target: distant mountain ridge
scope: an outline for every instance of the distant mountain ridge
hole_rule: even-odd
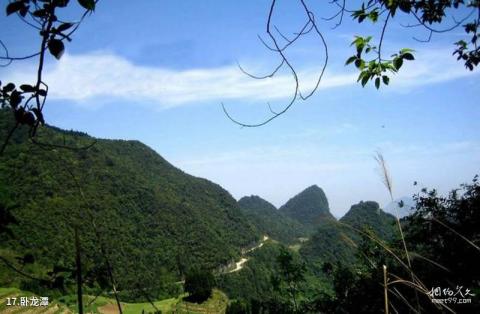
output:
[[[313,229],[324,221],[327,220],[335,219],[333,215],[330,212],[328,200],[323,190],[316,185],[312,185],[293,197],[284,205],[280,207],[279,211],[285,215],[299,222],[308,227]]]
[[[297,241],[299,237],[303,237],[307,235],[305,228],[298,222],[285,215],[281,212],[272,204],[258,196],[253,195],[241,198],[238,202],[240,208],[248,219],[263,233],[267,234],[274,239],[284,243],[292,243]]]

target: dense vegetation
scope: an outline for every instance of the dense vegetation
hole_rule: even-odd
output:
[[[340,263],[344,265],[351,264],[355,258],[355,252],[361,239],[361,233],[367,230],[372,233],[378,238],[384,240],[392,239],[394,232],[394,217],[380,209],[376,202],[368,201],[362,202],[351,206],[350,210],[338,221],[331,219],[325,221],[319,225],[309,241],[304,244],[300,251],[305,258],[320,267],[325,263],[329,263],[333,264]]]
[[[282,213],[298,221],[308,227],[314,229],[316,225],[320,224],[326,219],[334,219],[329,210],[329,206],[327,198],[323,190],[316,185],[314,185],[309,187],[289,200],[288,202],[279,209]]]
[[[412,263],[412,267],[428,287],[438,287],[449,288],[457,292],[459,287],[463,287],[463,295],[466,289],[470,289],[475,296],[471,305],[453,305],[456,310],[469,310],[476,313],[480,312],[480,304],[478,296],[480,295],[480,245],[480,185],[477,174],[471,183],[462,185],[457,189],[451,191],[448,196],[440,196],[435,189],[431,190],[423,189],[421,193],[415,195],[414,199],[417,203],[416,210],[413,214],[405,218],[406,232],[406,240],[409,245],[409,249],[414,253]],[[424,262],[429,260],[436,263]]]
[[[395,229],[393,226],[395,222],[395,217],[392,215],[385,212],[380,208],[378,203],[371,201],[362,201],[357,204],[351,206],[350,210],[340,219],[340,223],[346,224],[354,228],[354,230],[364,230],[365,228],[369,228],[381,239],[388,240],[393,238]]]
[[[472,184],[461,185],[461,189],[452,191],[448,197],[440,197],[435,190],[429,191],[425,189],[415,197],[416,207],[414,213],[401,220],[408,250],[407,256],[393,217],[380,210],[376,202],[362,202],[352,206],[351,210],[338,222],[329,221],[321,226],[316,234],[303,246],[298,255],[279,246],[271,245],[255,252],[245,269],[235,274],[229,274],[223,280],[227,293],[236,300],[231,303],[227,313],[378,313],[383,311],[385,304],[384,279],[387,283],[388,308],[391,312],[406,313],[444,313],[454,311],[458,313],[478,313],[480,309],[478,298],[480,291],[480,274],[477,266],[480,262],[479,242],[480,185],[476,176]],[[336,252],[333,243],[340,245],[340,234],[348,235],[354,244],[349,248],[348,257],[322,254],[322,250],[331,248],[331,252]],[[432,291],[437,288],[456,294],[456,299],[469,298],[471,303],[457,304],[453,302],[442,304],[432,302],[432,297],[439,299],[446,297],[432,295]],[[277,279],[285,273],[285,269],[291,269],[297,280],[290,293],[276,289],[282,281]],[[262,282],[260,291],[270,293],[259,296],[254,287]],[[316,253],[313,259],[306,252]],[[298,260],[294,263],[284,263],[290,260]],[[322,235],[321,242],[314,240]],[[329,243],[323,248],[319,243]],[[316,249],[308,248],[316,243]],[[407,263],[411,259],[411,268]]]
[[[246,265],[241,271],[222,275],[217,280],[218,285],[230,298],[235,300],[229,309],[229,313],[274,313],[289,313],[293,310],[292,295],[293,293],[298,308],[316,297],[318,293],[330,295],[333,291],[328,277],[322,273],[315,273],[304,260],[302,256],[276,242],[269,242],[261,248],[251,253],[250,258]]]
[[[211,297],[214,286],[214,276],[210,271],[196,267],[194,267],[186,273],[185,280],[184,289],[189,295],[189,300],[194,302],[201,303],[206,301],[210,297]]]
[[[359,261],[353,268],[339,267],[333,271],[335,297],[317,300],[317,307],[331,313],[378,313],[385,303],[382,268],[385,264],[388,290],[388,302],[390,310],[402,313],[416,312],[427,313],[446,312],[467,313],[478,313],[480,309],[478,294],[480,290],[480,274],[477,267],[480,263],[479,235],[480,190],[477,176],[471,184],[462,185],[460,189],[454,190],[446,197],[439,196],[435,190],[428,191],[425,189],[414,197],[417,205],[414,213],[402,220],[406,243],[411,261],[411,268],[407,264],[408,258],[399,237],[387,242],[377,242],[364,236],[358,250]],[[447,299],[454,294],[457,299],[470,299],[465,303],[454,302],[453,299],[442,304],[432,302],[432,298]],[[441,290],[440,294],[431,294],[436,289]],[[450,290],[452,295],[447,295]]]
[[[134,287],[147,287],[154,297],[176,293],[178,286],[174,284],[193,264],[212,269],[239,257],[242,248],[258,240],[260,235],[244,216],[230,194],[214,183],[188,175],[170,164],[148,147],[136,141],[96,140],[83,133],[64,131],[49,127],[38,129],[37,140],[42,143],[34,145],[29,142],[26,129],[15,133],[9,146],[0,160],[0,214],[2,218],[0,247],[2,259],[42,280],[38,281],[18,274],[4,263],[0,263],[0,284],[20,287],[35,291],[54,288],[62,293],[73,285],[75,264],[74,229],[78,228],[82,247],[84,280],[95,289],[110,289],[107,263],[110,263],[121,294],[128,299],[144,298]],[[0,137],[5,137],[5,133],[14,121],[9,111],[0,111]],[[61,149],[54,146],[83,147],[95,141],[95,145],[88,149]]]
[[[293,243],[298,241],[298,238],[307,236],[308,232],[300,223],[288,217],[278,210],[272,204],[258,196],[252,196],[244,197],[239,200],[238,203],[245,215],[262,233],[266,234],[270,237],[283,243]]]
[[[300,248],[300,254],[313,265],[315,265],[317,269],[321,269],[325,263],[335,264],[336,263],[349,264],[354,261],[355,243],[352,238],[352,231],[335,221],[331,221],[328,221],[318,226],[317,230],[307,242]]]
[[[383,240],[390,239],[394,233],[394,220],[392,216],[383,212],[375,202],[367,201],[352,206],[345,216],[337,222],[334,218],[325,219],[316,225],[316,231],[308,241],[302,243],[299,254],[277,243],[270,243],[253,252],[245,268],[238,272],[222,275],[218,281],[219,286],[234,300],[229,308],[229,313],[290,313],[294,312],[307,313],[318,313],[319,310],[332,309],[333,300],[338,300],[337,294],[341,293],[341,289],[346,288],[342,276],[348,276],[358,267],[366,270],[361,252],[364,248],[363,242],[368,243],[361,235],[365,230]],[[374,284],[378,285],[377,281],[370,281]]]
[[[222,188],[206,180],[190,176],[175,168],[146,146],[136,141],[99,140],[88,149],[77,149],[95,140],[86,134],[42,126],[36,138],[42,143],[32,144],[25,130],[15,133],[0,163],[0,285],[19,288],[39,294],[54,296],[72,308],[76,277],[74,231],[79,231],[85,292],[91,295],[101,294],[111,297],[112,281],[110,268],[122,301],[135,300],[149,301],[173,297],[180,312],[207,298],[213,292],[212,300],[220,300],[216,307],[231,313],[379,313],[385,304],[384,279],[387,283],[389,307],[401,313],[447,311],[444,306],[432,304],[429,290],[436,287],[455,289],[460,286],[476,296],[480,293],[479,252],[480,186],[477,179],[443,198],[437,192],[424,190],[414,197],[416,210],[401,221],[408,253],[406,252],[393,216],[382,211],[377,203],[370,201],[357,203],[338,221],[329,213],[327,197],[319,187],[312,186],[290,200],[280,210],[258,197],[246,197],[237,202]],[[234,272],[218,271],[220,267],[241,257],[249,258],[242,269]],[[478,297],[472,296],[472,304],[448,305],[458,311],[479,312]],[[265,233],[273,238],[254,250],[242,253],[242,248],[250,247]],[[0,129],[3,133],[13,121],[6,111],[1,111]],[[183,299],[182,279],[186,276],[185,289],[191,295]],[[230,301],[218,290],[214,286],[226,293]],[[66,145],[72,149],[58,148]]]

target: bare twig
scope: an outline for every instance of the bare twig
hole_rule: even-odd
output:
[[[273,25],[272,20],[276,5],[276,0],[272,0],[268,14],[266,26],[266,32],[272,42],[273,47],[266,43],[261,36],[258,36],[263,45],[269,50],[274,52],[280,59],[279,64],[269,73],[265,75],[255,75],[248,72],[239,64],[238,65],[241,72],[254,79],[265,79],[274,77],[278,73],[280,69],[285,68],[290,72],[294,83],[294,90],[290,99],[281,111],[273,111],[269,103],[267,103],[271,116],[260,123],[243,123],[232,117],[223,102],[221,104],[225,115],[233,122],[243,127],[257,127],[265,125],[283,114],[291,108],[296,101],[301,100],[305,100],[312,96],[318,88],[328,63],[328,48],[325,39],[317,26],[313,12],[308,7],[304,1],[300,0],[301,4],[306,16],[306,21],[299,31],[294,33],[294,37],[290,38],[286,35],[275,25]],[[300,90],[300,85],[297,72],[284,52],[301,37],[314,31],[320,39],[325,53],[324,62],[318,77],[311,91],[304,95]],[[281,45],[275,34],[281,37],[281,39],[287,43]],[[275,30],[275,33],[271,29]]]

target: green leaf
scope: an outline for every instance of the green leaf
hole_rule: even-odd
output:
[[[355,66],[359,69],[361,70],[362,69],[365,67],[365,61],[361,59],[356,59],[355,62]]]
[[[363,77],[361,81],[362,86],[364,87],[370,78],[370,73],[366,73]]]
[[[71,23],[64,23],[60,25],[57,29],[58,32],[62,32],[68,29],[74,25]]]
[[[404,48],[400,50],[400,54],[403,54],[409,52],[414,52],[414,50],[409,48]]]
[[[62,41],[57,39],[50,39],[48,43],[48,48],[50,52],[56,59],[60,59],[63,54],[65,49]]]
[[[28,12],[29,8],[29,6],[27,5],[25,5],[21,7],[19,11],[19,14],[23,17],[25,17]]]
[[[14,1],[16,2],[9,3],[6,8],[6,14],[7,16],[12,14],[20,10],[24,7],[24,3],[20,1]]]
[[[20,89],[25,92],[34,92],[35,90],[36,89],[32,86],[27,84],[24,84],[20,86]]]
[[[398,5],[399,5],[400,10],[401,10],[406,13],[410,13],[412,6],[411,2],[409,1],[399,1]]]
[[[383,76],[382,77],[383,83],[386,85],[390,84],[389,83],[389,77],[385,75]]]
[[[357,45],[361,42],[363,42],[363,38],[360,36],[354,36],[355,40],[354,38],[354,41],[352,41],[351,46],[353,45]]]
[[[15,84],[11,83],[9,83],[3,87],[3,91],[5,92],[9,92],[14,90],[15,88]]]
[[[407,52],[407,53],[402,54],[403,58],[407,60],[413,60],[415,59],[413,55],[413,54]]]
[[[357,44],[356,47],[358,56],[359,54],[360,56],[365,46],[364,42],[362,40],[362,42]]]
[[[403,59],[400,57],[393,59],[393,64],[397,71],[398,70],[399,70],[403,64]]]
[[[378,90],[380,86],[380,77],[377,77],[375,80],[375,86]]]
[[[378,11],[373,10],[375,11],[370,12],[368,16],[371,21],[375,23],[376,22],[378,21]]]
[[[47,11],[44,9],[40,9],[35,11],[31,14],[36,17],[42,18],[47,16]]]
[[[94,11],[95,9],[95,1],[93,0],[78,0],[78,3],[84,8],[89,11]]]
[[[70,0],[54,0],[54,5],[58,7],[66,7],[68,5],[69,1]]]
[[[12,108],[16,108],[21,102],[23,98],[20,93],[20,92],[16,90],[11,93],[9,101],[10,105]]]
[[[350,64],[358,58],[355,56],[351,56],[350,59],[349,57],[345,63],[345,65],[349,65]]]
[[[359,75],[357,79],[357,83],[358,82],[365,76],[367,72],[366,71],[362,71]]]

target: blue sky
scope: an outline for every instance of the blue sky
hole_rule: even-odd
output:
[[[454,42],[462,38],[461,29],[435,38],[428,44],[419,44],[410,37],[428,35],[419,29],[404,30],[397,21],[388,26],[384,50],[393,53],[404,46],[416,49],[416,62],[406,65],[404,71],[391,79],[391,86],[378,91],[373,88],[362,88],[355,83],[356,71],[343,66],[345,59],[353,53],[349,45],[354,35],[361,34],[378,36],[379,27],[361,26],[348,20],[339,28],[331,30],[332,22],[321,22],[320,26],[328,43],[330,58],[326,73],[317,93],[307,101],[299,102],[285,115],[261,128],[241,128],[227,119],[220,108],[223,101],[235,117],[244,122],[260,122],[269,115],[268,102],[277,110],[286,102],[294,87],[288,72],[279,72],[279,78],[261,82],[249,79],[238,70],[237,63],[252,71],[265,74],[278,60],[257,40],[257,34],[264,35],[269,1],[123,1],[103,0],[98,3],[96,12],[85,20],[60,62],[48,59],[45,75],[51,90],[45,113],[48,123],[64,128],[81,130],[102,138],[137,139],[147,144],[176,166],[194,175],[204,177],[220,184],[238,198],[244,195],[257,194],[278,206],[311,184],[316,184],[325,189],[334,215],[340,216],[359,200],[375,200],[382,204],[388,203],[388,194],[382,185],[373,156],[378,149],[383,153],[389,165],[394,183],[394,196],[399,197],[418,192],[419,186],[435,187],[445,192],[479,173],[480,155],[478,91],[479,83],[478,70],[469,73],[451,55]],[[324,53],[317,38],[310,35],[288,52],[299,72],[301,86],[307,91],[324,60]],[[1,38],[8,46],[11,54],[23,55],[35,50],[39,40],[36,33],[11,17],[0,17]],[[281,1],[274,22],[286,33],[296,32],[304,19],[296,1]],[[22,62],[0,70],[1,80],[28,81],[33,75],[33,62]],[[310,3],[318,17],[327,16],[333,11],[326,1],[321,6],[316,2]],[[64,14],[74,19],[81,13],[73,7]],[[400,18],[403,23],[413,22]]]

